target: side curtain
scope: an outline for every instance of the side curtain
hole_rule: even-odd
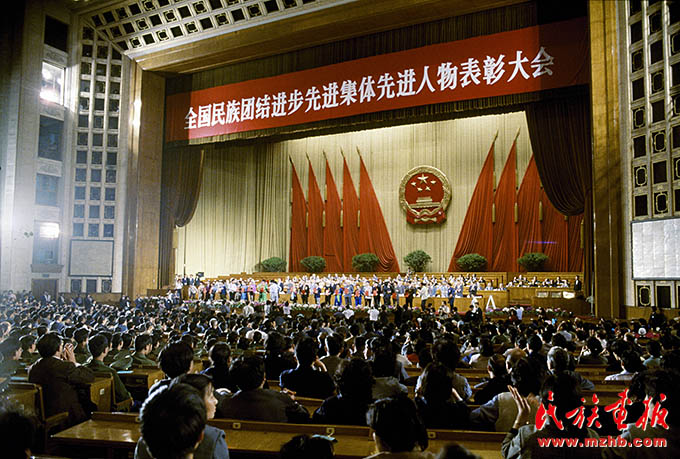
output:
[[[205,155],[203,150],[198,151],[194,148],[173,148],[164,150],[163,159],[161,186],[159,277],[159,283],[162,287],[171,285],[175,267],[175,262],[173,248],[173,234],[176,227],[183,227],[191,220],[195,212],[202,185],[203,169]]]
[[[359,232],[358,223],[359,201],[349,169],[347,162],[343,157],[343,199],[342,206],[343,242],[343,263],[345,272],[353,272],[352,261],[352,257],[359,253]]]
[[[527,253],[534,253],[543,251],[541,224],[539,212],[539,204],[541,193],[541,187],[534,157],[532,156],[519,189],[517,201],[518,201],[519,253],[520,257]]]
[[[495,211],[495,221],[493,225],[493,260],[490,264],[490,271],[497,271],[514,272],[518,271],[517,262],[517,225],[515,221],[516,187],[516,166],[517,154],[515,141],[512,146],[496,190],[494,194],[493,203]]]
[[[300,261],[307,256],[307,227],[306,223],[308,208],[300,181],[294,165],[291,162],[292,172],[292,196],[291,225],[289,259],[289,270],[292,272],[303,272]]]
[[[530,104],[525,108],[530,138],[539,175],[546,195],[555,208],[564,215],[575,216],[583,213],[584,266],[584,292],[590,294],[593,266],[592,172],[591,129],[591,117],[587,93],[583,90],[581,95]]]
[[[324,241],[324,224],[323,220],[324,206],[324,201],[321,194],[311,162],[308,159],[308,207],[307,230],[307,256],[324,256],[324,251],[323,247]]]
[[[362,157],[360,157],[360,185],[359,206],[360,210],[359,233],[359,247],[360,253],[374,253],[379,258],[379,264],[377,270],[381,272],[399,272],[399,266],[391,240],[380,205],[369,175]]]
[[[325,166],[326,182],[326,197],[325,210],[324,243],[324,256],[327,262],[327,272],[343,272],[343,240],[342,217],[342,203],[327,159]]]
[[[492,218],[495,141],[491,146],[481,171],[470,202],[467,211],[461,231],[459,235],[455,250],[449,265],[448,271],[460,271],[456,260],[465,254],[477,253],[485,257],[488,262],[488,266],[492,266],[493,244],[493,231]]]

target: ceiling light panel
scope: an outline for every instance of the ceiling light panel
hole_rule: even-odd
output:
[[[118,2],[86,14],[97,31],[104,34],[124,52],[131,57],[140,56],[171,44],[175,45],[198,40],[234,31],[266,22],[278,20],[342,4],[354,2],[358,0],[138,0]]]

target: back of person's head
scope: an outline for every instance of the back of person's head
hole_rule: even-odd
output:
[[[540,389],[540,382],[542,378],[542,375],[537,375],[536,370],[525,357],[515,363],[510,372],[511,384],[516,387],[520,394],[527,397],[530,394],[537,394]]]
[[[195,388],[186,384],[174,384],[154,391],[145,401],[140,412],[141,432],[151,456],[157,459],[182,459],[195,450],[197,444],[201,441],[206,422],[206,409],[202,394]]]
[[[396,375],[396,356],[389,345],[388,346],[380,347],[374,350],[374,356],[372,364],[373,373],[375,377],[392,377]]]
[[[74,341],[78,344],[82,344],[86,341],[89,334],[89,332],[87,328],[81,327],[74,331],[73,337]]]
[[[650,340],[646,345],[647,352],[653,357],[660,357],[661,355],[661,345],[659,341],[657,340]]]
[[[280,448],[280,455],[281,459],[328,459],[334,457],[334,450],[332,442],[328,439],[317,435],[312,436],[306,435],[299,435],[294,437]]]
[[[629,372],[633,373],[644,370],[639,354],[633,350],[625,350],[621,355],[621,363],[624,369]]]
[[[112,337],[111,342],[113,349],[117,349],[118,347],[122,342],[121,334],[119,333],[114,333]]]
[[[31,335],[23,335],[19,340],[21,347],[24,352],[28,352],[33,345],[36,341],[35,337]]]
[[[435,341],[432,347],[432,352],[433,360],[442,364],[451,370],[455,370],[460,360],[460,351],[457,345],[451,339],[440,339]]]
[[[301,367],[305,367],[309,366],[313,363],[317,356],[318,346],[316,341],[312,338],[308,337],[303,337],[298,343],[295,348],[295,354],[299,364]]]
[[[326,346],[328,350],[328,354],[332,356],[339,355],[343,348],[343,340],[341,336],[337,334],[332,334],[326,337]]]
[[[18,339],[14,337],[11,337],[6,339],[0,343],[0,354],[2,354],[4,360],[8,360],[12,359],[17,352],[21,347],[21,345]]]
[[[185,342],[174,342],[165,346],[161,352],[159,358],[160,367],[167,376],[171,378],[174,378],[182,374],[189,372],[193,358],[193,351]]]
[[[231,354],[231,350],[228,344],[224,342],[216,342],[210,349],[209,357],[213,364],[217,367],[224,367],[228,366]]]
[[[473,453],[463,446],[457,443],[454,443],[443,446],[436,458],[437,459],[481,459],[481,457]]]
[[[206,375],[197,373],[188,373],[179,376],[172,381],[172,384],[187,384],[197,389],[202,396],[204,395],[207,389],[212,383],[212,378]]]
[[[230,368],[230,374],[238,388],[243,391],[247,391],[259,388],[263,383],[265,376],[265,367],[264,360],[258,356],[242,356],[233,362]]]
[[[406,396],[400,396],[381,399],[370,405],[366,415],[367,419],[367,425],[373,429],[377,438],[376,443],[380,442],[385,450],[393,453],[412,451],[418,444],[423,451],[427,448],[428,442],[426,429],[418,415],[415,403]]]
[[[108,347],[108,341],[106,337],[102,334],[97,334],[88,340],[88,347],[89,351],[93,358],[97,358],[105,352]]]
[[[131,333],[126,332],[121,335],[121,339],[123,343],[123,349],[127,349],[131,347],[133,336]]]
[[[147,334],[140,334],[135,338],[134,343],[135,351],[139,352],[144,350],[148,345],[152,344],[152,336]]]
[[[51,332],[42,336],[38,341],[36,346],[41,357],[46,358],[54,356],[59,350],[61,345],[61,338],[57,333]]]
[[[344,397],[361,402],[370,402],[372,395],[372,388],[374,381],[370,364],[361,358],[354,358],[348,361],[344,361],[340,367],[337,378],[337,382],[339,393]]]
[[[569,370],[569,363],[570,359],[568,351],[565,349],[557,346],[553,346],[548,353],[547,358],[548,365],[554,373],[565,371]]]
[[[493,373],[494,377],[498,377],[502,376],[507,375],[506,361],[504,357],[500,354],[496,354],[489,358],[487,365],[487,368]]]
[[[446,402],[452,397],[452,378],[451,371],[441,363],[432,363],[427,366],[423,372],[422,377],[421,389],[423,397],[429,404]]]
[[[486,337],[481,339],[480,346],[480,354],[483,356],[487,357],[491,357],[494,353],[494,348],[492,343],[489,338]]]
[[[552,347],[557,346],[562,348],[566,348],[568,346],[568,342],[565,336],[561,333],[555,333],[552,337],[551,341]]]
[[[529,349],[532,353],[535,352],[539,352],[541,349],[543,345],[543,341],[542,341],[540,336],[536,334],[534,334],[529,337],[527,341],[527,345]]]
[[[562,372],[547,377],[541,389],[540,394],[542,404],[547,408],[551,404],[555,406],[556,410],[556,417],[563,420],[566,419],[566,414],[582,405],[580,385],[574,373]],[[572,424],[568,422],[564,422],[564,426]]]
[[[0,445],[2,445],[2,457],[6,459],[27,459],[31,457],[31,451],[35,445],[36,424],[35,420],[21,410],[11,407],[0,407]]]
[[[600,340],[594,336],[592,336],[587,339],[586,344],[587,347],[593,355],[599,355],[602,351],[602,345]]]

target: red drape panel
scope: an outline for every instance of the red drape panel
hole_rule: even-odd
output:
[[[374,189],[366,168],[362,157],[360,157],[360,213],[359,246],[360,253],[374,253],[380,260],[377,270],[381,272],[399,272],[399,265],[392,245],[390,236]]]
[[[542,231],[544,246],[544,253],[550,258],[545,267],[545,271],[568,271],[569,264],[568,261],[569,245],[568,240],[568,223],[565,218],[551,203],[543,189],[541,192],[541,200],[543,208],[543,214]]]
[[[468,208],[462,228],[449,267],[449,271],[459,271],[456,260],[465,254],[477,253],[487,258],[490,267],[492,262],[492,247],[493,243],[492,216],[494,157],[494,143],[492,143],[479,177]]]
[[[543,252],[541,225],[539,217],[539,203],[541,195],[540,181],[534,157],[531,158],[518,193],[518,244],[519,248],[518,255],[520,257],[527,253]]]
[[[325,170],[326,176],[325,226],[323,232],[324,242],[324,256],[326,260],[326,272],[343,272],[343,241],[341,217],[341,200],[327,160]]]
[[[359,253],[359,232],[358,223],[359,201],[346,160],[343,160],[343,210],[342,214],[343,228],[343,264],[345,273],[355,271],[352,267],[352,257]]]
[[[299,261],[307,256],[307,230],[306,226],[307,210],[307,205],[303,191],[294,165],[292,165],[292,198],[291,221],[291,229],[289,270],[293,272],[299,272],[303,271]]]
[[[495,215],[495,222],[493,226],[493,262],[490,271],[517,271],[517,226],[514,219],[516,198],[516,165],[517,153],[515,140],[512,146],[494,195]]]
[[[581,231],[583,218],[583,214],[569,217],[568,224],[568,235],[569,251],[568,255],[569,267],[569,271],[576,272],[583,272],[583,249],[581,246]]]
[[[323,246],[324,239],[323,228],[323,219],[324,203],[315,175],[311,162],[308,159],[308,167],[309,171],[308,176],[308,210],[307,233],[307,256],[322,256],[324,251]]]

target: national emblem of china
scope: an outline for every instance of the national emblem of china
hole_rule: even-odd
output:
[[[451,199],[451,186],[446,176],[439,169],[429,166],[419,166],[411,170],[403,177],[400,187],[400,202],[407,215],[407,221],[412,224],[421,224],[442,223],[446,218],[446,209]]]

